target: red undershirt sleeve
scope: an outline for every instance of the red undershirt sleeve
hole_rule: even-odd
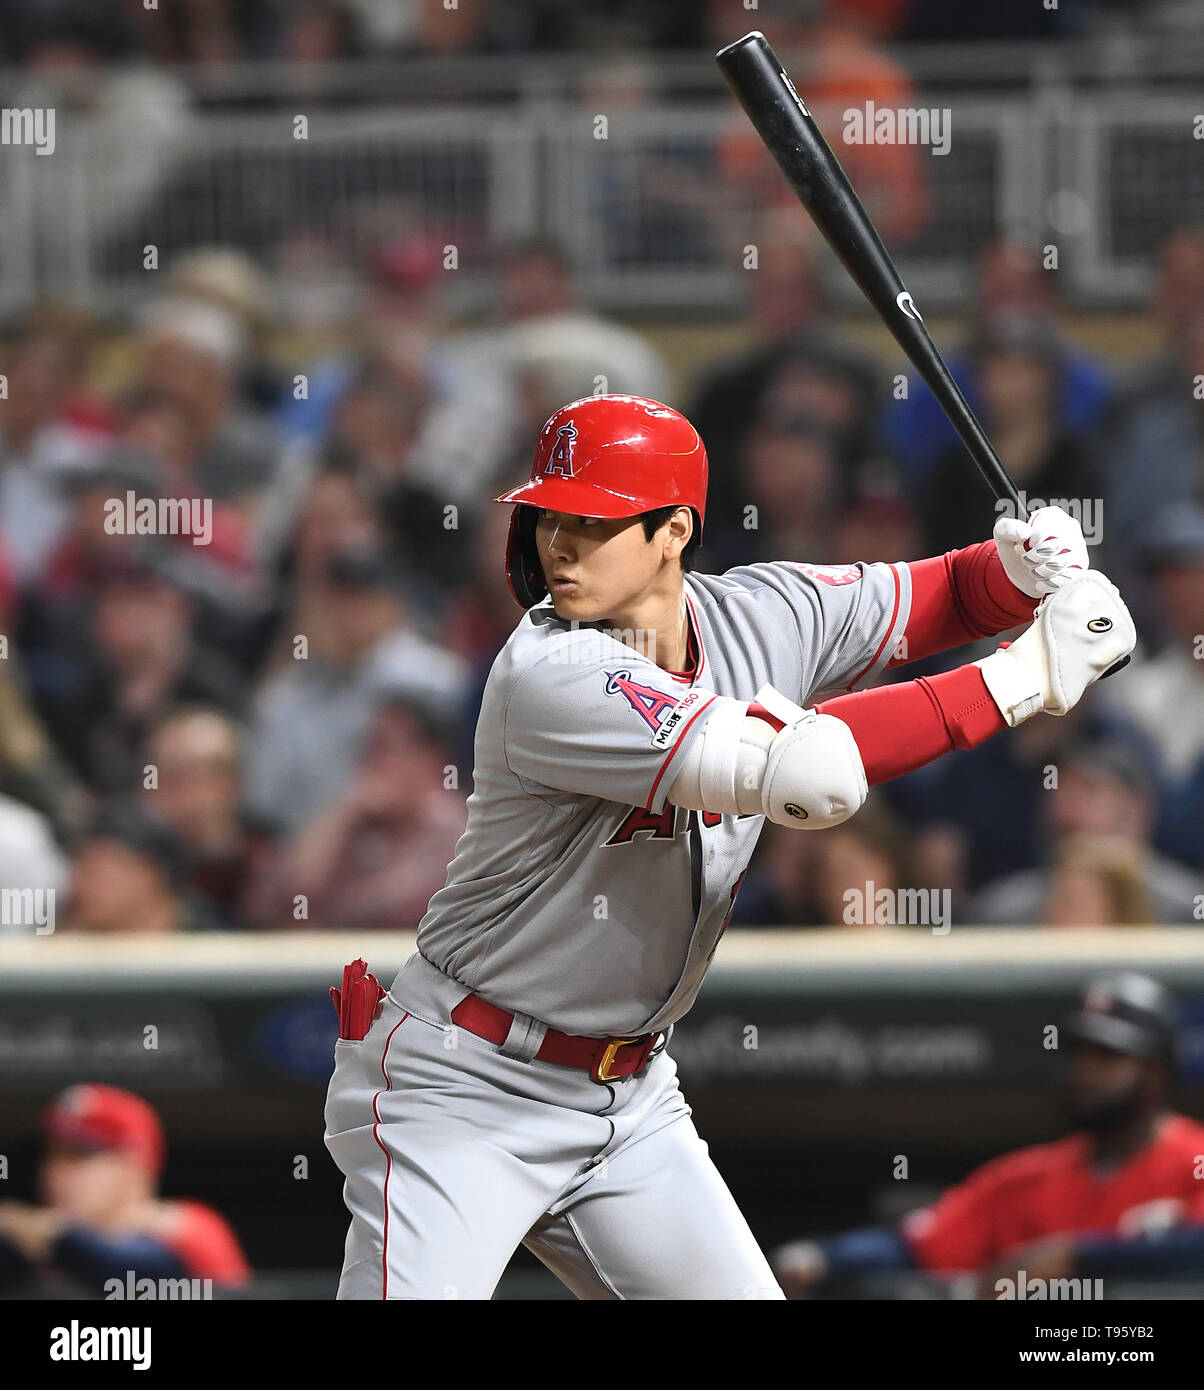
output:
[[[1017,589],[1004,571],[994,540],[908,564],[911,580],[911,605],[900,654],[887,663],[892,668],[986,637],[996,635],[1031,620],[1037,601]]]
[[[874,785],[905,774],[955,749],[971,749],[1007,727],[976,666],[968,664],[948,672],[835,698],[815,707],[821,712],[838,717],[850,727],[862,757],[868,784]],[[902,653],[887,664],[893,667],[1008,630],[1031,620],[1036,601],[1016,588],[1005,573],[993,540],[909,564],[912,598]]]
[[[972,749],[1008,726],[975,665],[967,664],[948,672],[833,698],[814,707],[820,712],[842,719],[852,732],[862,758],[868,784],[875,785],[908,773],[951,751]],[[1031,622],[1037,601],[1017,589],[1006,575],[993,540],[909,564],[913,597],[905,631],[906,647],[887,664],[893,668]],[[754,705],[752,711],[781,727],[780,722]]]
[[[1007,726],[976,665],[967,665],[937,675],[834,698],[815,707],[819,712],[836,716],[848,725],[858,746],[869,786],[895,778],[926,764],[952,750],[973,748]]]

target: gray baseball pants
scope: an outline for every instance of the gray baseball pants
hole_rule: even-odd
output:
[[[415,953],[397,976],[377,1018],[363,1041],[339,1040],[325,1108],[325,1143],[345,1178],[344,1199],[351,1216],[338,1299],[490,1299],[516,1247],[523,1243],[580,1299],[780,1299],[785,1297],[695,1128],[678,1083],[676,1064],[663,1047],[640,1075],[601,1085],[575,1069],[532,1059],[543,1031],[520,1013],[505,1043],[494,1044],[450,1022],[450,1011],[469,991]]]

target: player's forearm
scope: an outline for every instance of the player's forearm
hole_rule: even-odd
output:
[[[1092,570],[1065,582],[1046,598],[1032,625],[1011,644],[978,662],[931,677],[835,698],[807,711],[766,683],[750,704],[712,694],[702,708],[709,717],[679,757],[668,800],[685,808],[724,814],[762,814],[789,828],[824,829],[844,822],[861,808],[869,785],[900,776],[956,749],[972,749],[1006,727],[1014,727],[1042,711],[1063,716],[1078,703],[1087,687],[1133,650],[1137,634],[1116,588],[1101,573]]]
[[[979,667],[969,664],[949,672],[834,698],[816,707],[820,712],[839,718],[850,728],[862,759],[868,785],[875,785],[910,772],[953,750],[973,748],[1008,726],[986,685]]]
[[[1006,575],[994,540],[908,564],[913,597],[901,652],[887,664],[893,667],[930,656],[985,637],[997,635],[1032,619],[1037,600],[1019,590]]]
[[[1064,582],[1045,602],[1037,619],[1012,645],[967,666],[912,682],[836,698],[816,708],[845,722],[853,734],[869,785],[904,774],[952,750],[973,748],[1005,727],[1014,727],[1042,711],[1062,716],[1077,704],[1087,687],[1134,648],[1136,633],[1130,616],[1114,586],[1096,570]]]

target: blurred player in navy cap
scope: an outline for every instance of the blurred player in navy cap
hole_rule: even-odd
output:
[[[922,1270],[933,1274],[976,1273],[979,1297],[993,1298],[996,1282],[1025,1271],[1027,1280],[1113,1275],[1189,1276],[1204,1273],[1204,1125],[1166,1109],[1166,1092],[1175,1071],[1176,1037],[1172,999],[1158,982],[1137,973],[1120,973],[1093,981],[1062,1031],[1073,1044],[1061,1102],[1072,1133],[1055,1142],[1025,1148],[987,1162],[929,1206],[909,1214],[900,1222],[787,1245],[775,1252],[771,1263],[789,1297],[801,1297],[824,1280],[882,1271]]]

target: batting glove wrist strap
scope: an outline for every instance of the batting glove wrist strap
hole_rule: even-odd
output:
[[[974,664],[979,667],[988,690],[1009,726],[1015,727],[1045,708],[1045,695],[1041,674],[1020,655],[1015,655],[1010,648],[1000,650]]]

